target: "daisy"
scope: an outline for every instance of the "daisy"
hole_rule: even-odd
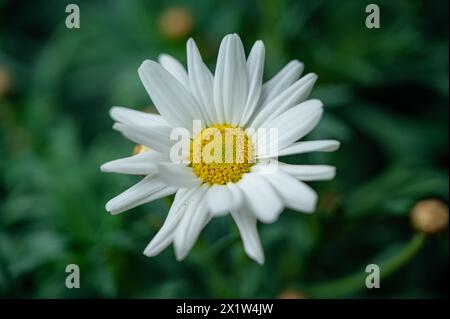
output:
[[[174,200],[162,227],[144,250],[145,255],[154,257],[173,242],[177,260],[184,259],[194,244],[201,231],[213,217],[230,213],[238,228],[247,255],[259,263],[264,264],[264,254],[257,229],[257,220],[267,224],[275,222],[285,207],[301,212],[310,213],[314,211],[318,194],[303,181],[325,180],[334,178],[336,168],[326,165],[295,165],[278,162],[277,157],[316,151],[334,151],[340,146],[336,140],[298,141],[312,130],[320,120],[323,110],[321,101],[307,98],[318,76],[312,73],[302,76],[303,64],[296,60],[290,62],[269,81],[262,83],[265,53],[263,41],[256,41],[247,58],[239,35],[229,34],[221,42],[214,76],[203,61],[195,42],[190,38],[187,43],[187,71],[180,62],[168,55],[160,55],[159,62],[144,60],[137,73],[160,115],[150,114],[121,107],[113,107],[110,113],[115,122],[113,128],[135,143],[145,145],[145,152],[109,162],[101,166],[102,171],[145,176],[142,180],[107,203],[105,208],[112,214],[117,214],[148,202],[170,195],[175,194]],[[220,133],[213,138],[224,136],[231,131],[235,139],[219,139],[226,152],[230,147],[237,157],[230,161],[219,163],[205,160],[202,156],[208,144],[202,139],[213,131]],[[175,142],[170,136],[174,128],[185,128],[191,131],[189,156],[182,162],[175,162],[170,158]],[[200,121],[200,133],[192,131],[194,120]],[[276,129],[276,139],[266,130],[259,134],[261,128]],[[235,141],[239,138],[245,147],[239,149]]]

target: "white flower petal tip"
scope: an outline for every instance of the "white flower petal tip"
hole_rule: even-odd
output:
[[[153,151],[150,151],[124,158],[119,159],[108,162],[101,165],[100,170],[104,172],[110,172],[126,174],[137,175],[148,175],[156,172],[156,163],[168,160],[164,155]]]
[[[165,69],[182,84],[183,84],[184,87],[189,88],[189,85],[188,74],[185,68],[184,67],[178,60],[171,56],[167,54],[160,54],[158,58],[158,60],[161,66]]]
[[[245,53],[242,42],[237,34],[232,34],[226,36],[222,41],[219,50],[214,79],[214,102],[219,119],[222,123],[238,124],[244,110],[247,99],[249,86],[249,81]]]
[[[276,191],[282,200],[285,206],[294,210],[306,213],[311,213],[315,211],[317,203],[318,197],[317,193],[309,186],[291,176],[282,170],[277,170],[276,172],[270,175],[262,175],[271,185]]]
[[[100,171],[105,172],[111,172],[111,171],[108,166],[108,163],[104,163],[106,164],[102,164],[100,167]]]
[[[193,120],[200,120],[204,126],[205,120],[203,117],[199,106],[188,89],[169,72],[158,63],[150,60],[145,60],[138,69],[139,76],[146,90],[158,111],[172,127],[176,127],[191,128]]]
[[[255,261],[255,262],[261,266],[263,266],[265,263],[265,257],[263,252],[259,254],[255,254],[254,252],[250,252],[246,250],[246,255],[247,253],[248,257]]]
[[[317,75],[313,73],[309,73],[298,80],[282,91],[269,101],[263,103],[259,112],[254,118],[251,124],[252,127],[271,127],[267,124],[274,118],[281,115],[285,112],[289,111],[292,107],[305,101],[308,97],[317,79]]]
[[[244,209],[237,209],[235,210],[231,210],[231,214],[239,230],[243,243],[245,251],[250,258],[256,261],[260,265],[264,264],[264,253],[258,232],[257,227],[257,222],[256,218],[254,214]]]
[[[105,210],[112,215],[116,215],[119,213],[116,213],[112,210],[110,206],[106,205],[105,206]]]
[[[324,152],[332,152],[336,151],[341,147],[341,143],[339,141],[335,140],[329,140],[329,146],[323,149]]]
[[[245,252],[249,258],[250,258],[255,261],[255,262],[261,266],[263,266],[265,262],[265,257],[262,248],[260,250],[256,251],[249,249],[248,249],[244,247]]]
[[[265,159],[273,157],[277,157],[314,152],[333,152],[339,149],[340,145],[340,142],[333,140],[320,140],[316,141],[307,141],[297,142],[290,145],[274,153],[266,152],[262,154],[258,154],[258,159]]]
[[[162,251],[168,246],[173,243],[174,237],[181,220],[185,214],[188,202],[192,195],[196,191],[193,189],[179,189],[176,194],[173,202],[165,221],[161,228],[147,246],[144,251],[144,255],[150,257],[158,255]]]
[[[169,126],[159,125],[144,127],[143,126],[129,125],[121,123],[115,123],[112,128],[118,131],[127,138],[135,143],[144,145],[154,150],[163,154],[170,154],[171,149],[175,142],[175,141],[170,139],[170,135],[172,130]]]
[[[249,87],[247,99],[242,115],[240,119],[238,119],[240,126],[245,126],[250,119],[254,113],[256,109],[261,98],[262,86],[262,82],[264,66],[265,56],[265,47],[262,40],[256,41],[251,50],[247,60],[247,69],[249,80]]]
[[[108,201],[105,207],[107,211],[114,215],[151,201],[173,194],[178,189],[168,186],[159,179],[150,175],[145,177],[139,182],[119,195]]]
[[[109,112],[111,118],[120,123],[131,125],[145,126],[160,125],[168,125],[161,115],[149,113],[127,108],[119,106],[113,106]]]
[[[318,198],[316,194],[316,198],[312,201],[310,206],[308,207],[303,208],[300,210],[297,211],[308,214],[312,214],[316,212]],[[294,210],[296,209],[294,208],[293,208]]]
[[[333,140],[321,140],[317,141],[308,141],[295,143],[284,149],[279,152],[279,156],[287,155],[304,153],[320,151],[321,152],[333,152],[339,149],[340,145],[341,145],[339,141]]]
[[[120,132],[121,128],[123,128],[123,124],[121,123],[114,123],[112,126],[113,130],[115,130]]]
[[[206,124],[210,125],[218,122],[218,118],[214,107],[213,88],[214,78],[211,72],[202,60],[200,53],[194,40],[193,39],[189,39],[186,46],[187,54],[188,77],[189,79],[190,90],[192,94],[196,99],[201,107],[201,111],[205,118]]]
[[[294,71],[296,72],[294,73],[299,75],[297,76],[300,76],[304,69],[304,63],[298,60],[291,60],[286,66],[286,68],[290,70],[291,72]]]
[[[329,180],[334,178],[336,174],[336,169],[334,166],[326,165],[299,165],[289,164],[278,162],[278,167],[283,171],[287,173],[291,176],[301,181],[314,181]]]
[[[110,173],[116,173],[118,170],[116,165],[114,165],[114,160],[113,162],[109,162],[104,164],[100,166],[100,170],[101,172]],[[127,172],[123,174],[133,174],[128,172]],[[146,174],[141,174],[144,175]]]
[[[112,215],[116,215],[120,213],[121,212],[118,203],[117,205],[117,200],[114,199],[116,198],[113,198],[106,203],[105,207],[106,211],[107,211]]]
[[[304,64],[297,60],[291,61],[280,71],[271,79],[263,85],[260,99],[261,109],[265,107],[272,100],[296,81],[301,75],[304,69]]]
[[[175,250],[175,257],[178,262],[184,261],[183,260],[186,258],[188,253],[187,252],[183,252],[181,251]]]
[[[207,187],[204,185],[194,191],[187,203],[186,210],[176,230],[174,240],[175,255],[177,260],[180,261],[184,259],[194,245],[201,231],[207,223],[209,215],[206,203],[204,197]]]
[[[148,257],[153,257],[158,255],[161,252],[158,248],[157,250],[156,244],[152,243],[154,242],[152,240],[146,247],[143,252],[144,255]]]
[[[263,252],[261,250],[261,253],[256,253],[252,251],[251,252],[247,251],[246,250],[247,255],[253,260],[257,262],[260,266],[263,266],[265,263],[265,257]]]
[[[144,255],[148,257],[153,257],[158,255],[165,249],[173,242],[173,233],[170,233],[159,236],[164,229],[163,227],[154,238],[146,247],[143,252]]]

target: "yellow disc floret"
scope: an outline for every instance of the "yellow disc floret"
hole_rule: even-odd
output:
[[[254,164],[254,154],[253,147],[245,131],[241,128],[225,124],[216,124],[203,130],[195,137],[191,143],[191,150],[190,157],[192,168],[195,173],[204,183],[213,184],[219,184],[223,185],[229,182],[237,182],[242,178],[243,174],[250,171],[250,167]]]

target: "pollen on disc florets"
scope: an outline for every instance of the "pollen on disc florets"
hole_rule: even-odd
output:
[[[226,124],[215,124],[201,131],[191,142],[191,148],[190,157],[192,168],[195,173],[204,183],[225,185],[229,182],[236,182],[240,180],[244,174],[250,171],[251,166],[255,163],[253,146],[246,133],[242,128],[233,126]]]

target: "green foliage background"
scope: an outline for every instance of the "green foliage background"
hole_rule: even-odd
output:
[[[409,213],[414,203],[423,198],[439,198],[448,203],[448,1],[376,1],[381,9],[381,29],[367,29],[364,25],[368,1],[268,1],[185,1],[181,4],[192,12],[195,25],[189,35],[195,38],[205,59],[213,70],[220,39],[227,33],[239,33],[248,52],[254,40],[263,39],[266,46],[266,80],[291,59],[303,60],[307,72],[316,72],[320,79],[312,94],[322,99],[327,108],[323,120],[308,139],[333,138],[342,141],[342,148],[334,154],[312,154],[285,159],[297,163],[325,163],[337,166],[337,177],[332,181],[311,183],[321,196],[317,212],[309,215],[286,211],[275,224],[259,226],[267,263],[261,267],[246,257],[235,226],[229,217],[215,219],[205,230],[185,262],[176,262],[171,248],[155,258],[145,258],[142,251],[161,225],[170,205],[170,199],[154,202],[117,216],[111,216],[103,209],[106,201],[138,180],[130,176],[102,174],[98,166],[109,160],[129,155],[134,146],[112,130],[108,110],[113,104],[142,109],[151,103],[137,75],[137,68],[144,59],[156,59],[159,53],[165,52],[185,61],[185,37],[179,40],[166,38],[158,27],[158,19],[164,9],[182,2],[164,1],[75,1],[81,9],[81,29],[67,30],[64,25],[66,1],[0,1],[0,67],[9,73],[11,88],[0,97],[0,296],[44,298],[114,297],[159,298],[186,297],[278,297],[283,291],[296,290],[311,298],[334,297],[383,297],[418,298],[448,297],[448,233],[422,239],[410,226]],[[364,289],[365,266],[374,262],[382,266],[381,289]],[[65,288],[65,266],[74,263],[81,267],[81,289]]]

